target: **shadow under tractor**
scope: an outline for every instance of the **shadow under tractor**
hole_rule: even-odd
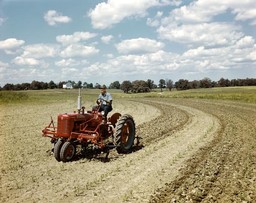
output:
[[[66,113],[58,115],[57,120],[57,126],[55,126],[52,118],[49,125],[42,130],[43,136],[51,138],[51,141],[54,145],[53,152],[54,156],[57,161],[67,162],[72,160],[75,156],[77,152],[77,148],[79,145],[85,154],[87,150],[93,148],[107,153],[105,158],[107,158],[110,149],[116,149],[118,153],[126,153],[130,152],[133,146],[135,138],[135,123],[133,117],[127,114],[122,115],[119,113],[115,113],[107,119],[104,117],[103,112],[99,112],[99,106],[89,111],[85,111],[85,107],[81,107],[81,101],[80,92],[79,90],[78,103],[78,111],[73,113]],[[138,138],[137,143],[138,145]]]

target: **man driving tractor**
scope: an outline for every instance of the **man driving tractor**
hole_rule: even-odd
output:
[[[107,118],[107,114],[112,110],[112,97],[110,93],[108,93],[106,89],[107,89],[105,85],[104,84],[101,88],[101,93],[100,93],[96,102],[96,103],[101,106],[100,107],[99,111],[104,111],[104,117]]]

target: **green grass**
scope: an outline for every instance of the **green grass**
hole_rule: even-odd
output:
[[[61,102],[73,101],[76,102],[77,100],[78,94],[78,90],[77,90],[56,89],[52,90],[38,90],[16,91],[0,91],[0,104],[15,104],[20,103],[39,104],[43,104]],[[99,90],[81,90],[81,95],[83,100],[89,100],[91,101],[94,97],[96,101],[96,99],[99,93]]]
[[[27,94],[23,92],[6,91],[0,91],[0,103],[17,103],[27,101],[29,98],[28,94]]]
[[[226,100],[239,101],[251,103],[256,103],[256,86],[252,86],[248,87],[225,87],[213,88],[195,89],[191,90],[179,91],[174,90],[174,91],[165,90],[161,93],[160,90],[153,91],[149,93],[129,94],[117,93],[116,96],[122,98],[186,98],[205,99]]]
[[[237,87],[215,88],[199,89],[180,91],[171,91],[165,90],[161,92],[157,89],[149,93],[125,94],[120,90],[108,90],[112,95],[114,99],[122,99],[151,98],[185,98],[205,99],[226,100],[239,101],[251,103],[256,103],[256,85],[251,87]],[[32,103],[36,104],[49,103],[64,102],[71,101],[76,103],[78,94],[78,90],[76,89],[71,90],[59,89],[53,90],[41,90],[19,91],[0,91],[0,104]],[[97,99],[100,90],[90,89],[82,89],[81,94],[83,102],[91,102]]]
[[[226,100],[239,101],[251,103],[256,103],[256,86],[252,86],[254,87],[233,87],[217,88],[203,89],[189,90],[185,91],[173,92],[172,98],[190,98],[205,99]]]

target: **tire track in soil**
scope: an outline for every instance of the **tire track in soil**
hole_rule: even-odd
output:
[[[202,148],[191,158],[186,163],[187,167],[181,170],[180,175],[173,181],[167,184],[163,188],[156,190],[150,201],[151,202],[239,202],[256,202],[256,154],[255,150],[256,138],[256,126],[255,122],[256,118],[255,109],[256,111],[256,105],[250,105],[231,102],[221,102],[190,100],[176,100],[176,103],[181,104],[202,110],[218,117],[221,122],[221,129],[218,135],[209,144]]]
[[[157,108],[161,111],[161,114],[156,118],[150,120],[150,122],[145,122],[140,125],[136,128],[136,132],[137,136],[141,136],[142,138],[142,144],[148,145],[156,142],[165,138],[165,137],[182,128],[191,121],[190,114],[189,114],[185,111],[174,106],[166,104],[166,103],[153,102],[149,100],[142,100],[138,102],[140,103],[152,106],[152,107]]]
[[[139,128],[140,133],[153,130],[157,133],[155,126],[160,125],[161,138],[151,138],[152,134],[145,136],[145,143],[149,144],[144,149],[128,155],[120,159],[111,162],[105,166],[107,173],[103,173],[99,177],[95,177],[92,181],[87,183],[87,193],[81,193],[76,197],[70,197],[71,202],[123,202],[127,201],[132,202],[147,202],[155,189],[163,187],[166,184],[179,173],[180,168],[185,167],[184,162],[201,147],[213,139],[214,135],[219,131],[220,127],[218,119],[209,114],[203,112],[190,107],[183,106],[166,102],[151,101],[151,105],[160,106],[160,110],[163,106],[165,110],[161,117],[149,122],[150,126],[147,123]],[[171,127],[173,123],[168,121],[174,118],[178,119],[181,114],[183,118],[179,124]],[[171,119],[169,115],[174,115]],[[148,103],[149,101],[140,101]],[[162,127],[167,129],[163,131]],[[65,200],[70,200],[65,197]]]

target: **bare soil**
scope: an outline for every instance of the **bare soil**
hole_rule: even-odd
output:
[[[0,168],[1,172],[0,181],[0,202],[245,202],[256,202],[256,105],[235,102],[187,99],[138,99],[134,101],[121,101],[115,105],[114,111],[132,114],[137,125],[137,135],[142,137],[140,148],[129,154],[121,155],[117,154],[115,150],[111,151],[108,162],[102,161],[105,155],[101,154],[92,159],[80,158],[68,163],[57,162],[54,158],[51,151],[52,146],[49,139],[41,137],[41,130],[49,123],[51,114],[55,119],[57,114],[74,107],[72,101],[61,104],[41,105],[30,106],[20,105],[0,106]]]

